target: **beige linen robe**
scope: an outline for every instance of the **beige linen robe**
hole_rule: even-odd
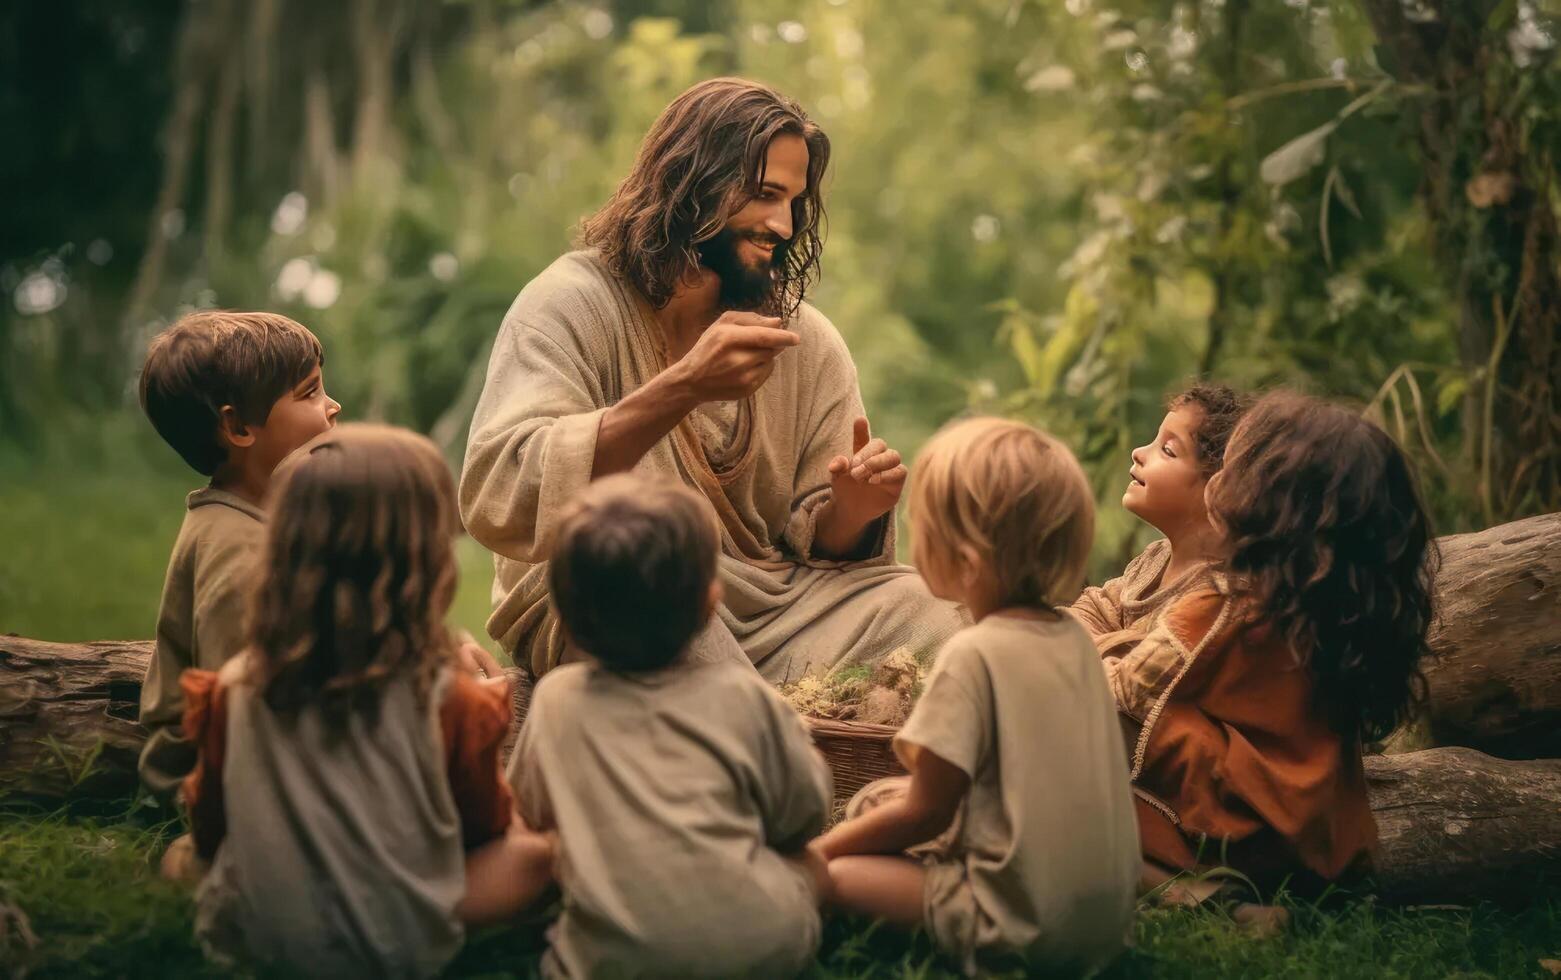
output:
[[[172,799],[180,782],[195,765],[195,749],[179,732],[185,704],[179,683],[182,670],[192,667],[215,671],[245,646],[244,624],[249,596],[255,582],[255,564],[264,542],[264,514],[257,506],[234,494],[208,486],[187,496],[187,512],[171,555],[160,604],[154,649],[141,690],[140,720],[150,733],[139,759],[140,778],[150,791],[161,798]]]
[[[651,448],[634,472],[680,480],[705,494],[721,519],[724,599],[717,622],[696,641],[695,657],[748,659],[773,682],[794,681],[807,672],[875,658],[903,645],[917,652],[933,649],[963,624],[957,607],[932,597],[914,570],[894,563],[892,520],[881,520],[867,557],[859,561],[830,561],[813,554],[814,514],[830,493],[829,460],[851,451],[852,423],[863,411],[854,365],[842,338],[825,316],[806,304],[787,322],[802,343],[778,356],[773,374],[757,394],[739,405],[734,420],[740,445],[729,470],[715,471],[690,418]],[[608,272],[594,252],[573,252],[561,258],[522,290],[502,323],[471,430],[460,486],[461,512],[469,533],[495,553],[494,611],[486,628],[504,649],[539,676],[560,661],[565,643],[547,600],[547,565],[562,506],[591,480],[599,424],[608,408],[661,372],[667,364],[663,335],[643,297]]]
[[[810,877],[782,854],[797,852],[823,828],[831,803],[830,774],[795,712],[744,663],[683,661],[649,675],[623,676],[585,662],[563,665],[539,681],[508,773],[527,826],[559,832],[559,880],[564,896],[563,914],[552,930],[542,972],[552,976],[607,977],[795,976],[813,958],[821,935],[817,900]]]
[[[908,768],[914,770],[916,753],[927,750],[964,771],[972,780],[950,843],[930,857],[923,896],[926,926],[940,946],[960,957],[967,973],[1022,965],[1054,974],[1091,974],[1122,951],[1130,930],[1140,868],[1138,831],[1116,710],[1090,640],[1072,619],[1049,622],[990,616],[954,637],[940,654],[925,691],[893,744]]]
[[[1160,616],[1178,598],[1209,586],[1214,582],[1214,567],[1209,563],[1198,564],[1186,570],[1172,582],[1162,582],[1171,557],[1170,543],[1163,538],[1152,543],[1128,564],[1121,576],[1107,581],[1103,586],[1086,588],[1069,610],[1091,635],[1101,656],[1121,656],[1146,637],[1155,626]]]

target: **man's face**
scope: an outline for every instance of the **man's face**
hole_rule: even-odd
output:
[[[809,154],[806,142],[799,136],[784,133],[771,141],[767,151],[763,182],[758,194],[730,217],[717,235],[699,246],[701,263],[721,279],[721,305],[726,309],[761,310],[774,300],[775,272],[783,266],[793,232],[793,202],[806,191]]]

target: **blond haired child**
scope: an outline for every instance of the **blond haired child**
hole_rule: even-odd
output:
[[[196,933],[212,957],[289,975],[422,977],[434,974],[458,951],[465,924],[510,918],[538,896],[550,880],[551,846],[545,838],[511,824],[512,802],[497,760],[510,717],[508,685],[501,679],[482,683],[458,666],[455,640],[443,623],[457,585],[452,543],[457,526],[453,481],[438,450],[426,438],[387,426],[345,425],[312,440],[279,468],[248,645],[218,671],[185,671],[185,730],[198,749],[198,764],[183,786],[197,849],[212,865],[197,889]]]
[[[1205,486],[1222,465],[1226,444],[1247,405],[1247,397],[1227,386],[1198,382],[1169,398],[1165,415],[1152,441],[1131,451],[1130,481],[1121,500],[1126,510],[1164,534],[1129,563],[1121,575],[1098,587],[1086,588],[1069,610],[1093,637],[1102,656],[1119,655],[1150,632],[1158,616],[1177,599],[1212,583],[1221,541],[1209,520],[1204,498]]]
[[[563,516],[550,567],[550,589],[568,640],[589,659],[553,668],[537,685],[509,772],[527,823],[559,834],[559,879],[565,902],[541,967],[547,976],[794,976],[812,960],[820,938],[819,893],[826,880],[822,860],[802,853],[829,816],[830,776],[798,716],[746,662],[695,660],[689,647],[721,599],[716,518],[705,499],[683,486],[622,475],[591,483]]]
[[[928,442],[913,467],[911,498],[914,559],[935,595],[964,603],[975,623],[948,641],[909,720],[894,740],[895,750],[911,775],[902,793],[870,785],[859,797],[883,800],[821,838],[838,906],[907,927],[921,926],[970,973],[1003,968],[1091,973],[1121,951],[1128,935],[1139,873],[1139,851],[1121,733],[1097,654],[1079,624],[1059,610],[1078,591],[1093,532],[1093,504],[1086,480],[1072,454],[1056,439],[1020,423],[982,417],[950,425]],[[903,852],[944,835],[913,860]]]
[[[334,425],[341,406],[324,392],[322,345],[308,329],[279,313],[206,311],[186,315],[152,340],[138,386],[141,405],[156,431],[209,485],[187,495],[186,514],[171,554],[161,598],[154,648],[141,691],[140,720],[150,733],[138,762],[142,782],[156,796],[170,800],[194,763],[194,749],[178,730],[184,704],[178,677],[189,666],[215,670],[239,651],[244,642],[243,621],[264,531],[262,507],[274,468],[287,454]]]

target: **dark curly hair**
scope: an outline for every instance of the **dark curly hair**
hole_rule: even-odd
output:
[[[1425,701],[1425,681],[1419,665],[1430,652],[1426,636],[1434,615],[1431,583],[1440,559],[1407,457],[1383,430],[1345,409],[1285,390],[1264,396],[1248,411],[1232,436],[1224,468],[1210,481],[1210,516],[1225,529],[1228,567],[1235,591],[1250,601],[1249,627],[1264,623],[1287,640],[1298,661],[1310,666],[1318,694],[1336,731],[1369,742],[1384,738]]]
[[[665,307],[680,281],[699,268],[698,246],[716,237],[729,217],[760,192],[770,143],[783,133],[802,137],[809,150],[807,189],[792,202],[793,235],[781,250],[773,300],[765,311],[790,316],[802,302],[807,287],[816,280],[822,248],[821,229],[824,219],[821,183],[830,155],[829,139],[796,102],[762,84],[731,77],[703,81],[684,92],[663,111],[645,137],[632,170],[601,209],[582,223],[577,244],[598,250],[611,271],[640,290],[655,309]]]
[[[1208,382],[1195,382],[1168,399],[1166,406],[1168,412],[1193,406],[1200,411],[1200,417],[1194,437],[1195,451],[1200,471],[1207,478],[1221,469],[1228,440],[1250,404],[1248,396],[1226,385]]]

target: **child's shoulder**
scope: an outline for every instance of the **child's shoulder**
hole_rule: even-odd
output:
[[[1216,638],[1216,634],[1229,634],[1228,626],[1232,625],[1238,600],[1213,587],[1208,587],[1191,592],[1172,603],[1165,615],[1165,625],[1181,643],[1190,649]]]
[[[264,537],[264,510],[237,495],[211,486],[190,492],[186,498],[186,514],[180,535],[212,539],[232,537],[248,540]]]
[[[1076,645],[1081,643],[1093,649],[1088,634],[1073,616],[1063,613],[1032,618],[1008,615],[992,615],[958,632],[949,640],[944,649],[971,651],[1019,648],[1032,649],[1036,644],[1059,645]]]
[[[588,680],[593,669],[591,665],[581,662],[556,665],[534,682],[531,700],[531,705],[533,709],[538,705],[550,702],[577,698]]]

